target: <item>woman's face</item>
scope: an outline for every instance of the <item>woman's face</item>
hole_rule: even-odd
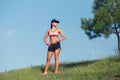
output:
[[[52,25],[53,26],[55,27],[59,24],[57,22],[53,22]]]

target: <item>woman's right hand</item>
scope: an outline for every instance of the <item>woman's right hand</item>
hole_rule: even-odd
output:
[[[47,42],[46,45],[48,46],[52,45],[51,44]]]

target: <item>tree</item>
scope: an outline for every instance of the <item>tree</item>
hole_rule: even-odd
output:
[[[119,36],[120,30],[120,0],[94,0],[94,4],[92,10],[93,8],[93,16],[94,14],[93,18],[89,19],[83,18],[81,20],[81,27],[85,32],[87,36],[91,39],[93,39],[99,37],[105,37],[107,39],[111,34],[115,34],[117,38],[118,42],[118,50],[120,54],[120,34]]]

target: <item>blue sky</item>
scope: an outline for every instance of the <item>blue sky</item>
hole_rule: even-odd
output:
[[[114,49],[117,48],[117,42],[116,37],[115,35],[111,35],[109,39],[99,38],[93,40],[89,40],[87,36],[85,35],[84,31],[80,29],[81,24],[80,23],[80,19],[83,17],[87,18],[91,18],[93,14],[92,13],[93,0],[57,0],[59,1],[53,0],[4,0],[0,0],[0,72],[3,72],[7,70],[16,69],[26,67],[33,65],[38,65],[45,64],[46,60],[47,47],[43,42],[43,37],[45,33],[50,27],[50,23],[51,19],[55,18],[59,20],[60,24],[57,26],[62,29],[66,36],[67,37],[65,41],[61,43],[62,47],[62,50],[59,58],[61,63],[62,62],[80,61],[87,60],[98,59],[106,57],[113,55],[115,55],[115,53]],[[53,57],[51,63],[54,63],[54,59]]]

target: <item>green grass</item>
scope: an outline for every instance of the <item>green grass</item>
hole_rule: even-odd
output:
[[[42,76],[42,72],[44,68],[44,66],[35,66],[27,68],[17,70],[7,71],[9,72],[0,73],[0,80],[120,80],[120,78],[118,79],[117,79],[118,77],[116,76],[120,76],[120,57],[110,57],[112,58],[108,58],[99,60],[89,61],[77,62],[65,63],[61,63],[59,67],[59,73],[60,74],[56,75],[53,73],[54,69],[55,66],[53,65],[50,66],[49,70],[48,75],[44,76]]]

